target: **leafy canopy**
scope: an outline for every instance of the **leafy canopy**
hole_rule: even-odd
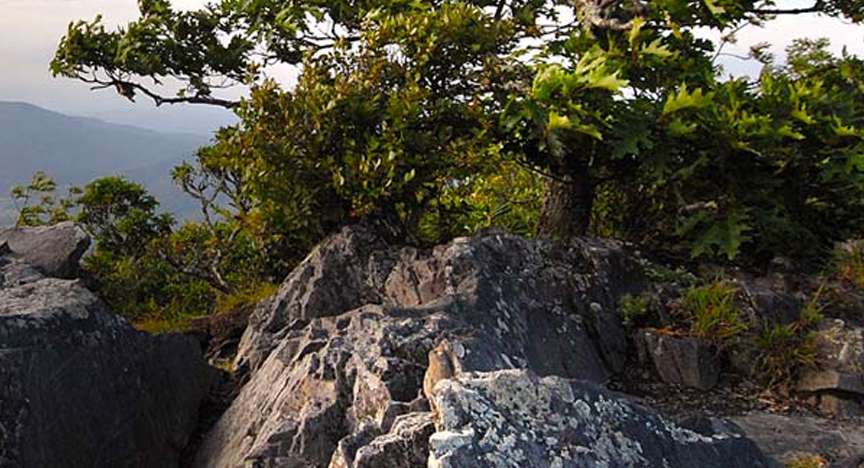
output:
[[[219,132],[212,147],[201,150],[196,167],[179,168],[174,176],[188,187],[209,188],[230,206],[215,211],[224,222],[235,223],[273,257],[295,258],[323,235],[346,222],[369,217],[382,220],[398,235],[428,241],[476,228],[478,218],[507,208],[507,196],[488,189],[503,178],[524,184],[513,193],[539,193],[536,178],[512,176],[514,168],[525,168],[566,183],[581,181],[584,210],[574,210],[573,217],[590,218],[590,230],[667,248],[685,245],[692,255],[734,258],[744,251],[758,258],[795,252],[805,256],[861,229],[862,170],[861,60],[850,55],[832,56],[823,41],[796,42],[785,65],[772,63],[763,48],[753,53],[766,64],[758,80],[726,79],[716,64],[717,46],[693,34],[700,27],[726,32],[779,15],[817,12],[862,22],[864,9],[859,1],[815,0],[811,7],[787,9],[771,0],[636,0],[338,1],[221,0],[196,11],[178,11],[167,0],[140,0],[141,18],[117,30],[107,30],[99,19],[71,24],[51,65],[54,73],[114,89],[131,99],[144,96],[158,105],[180,103],[209,104],[234,109],[242,122]],[[296,69],[296,83],[279,83],[271,77],[274,65]],[[234,85],[247,86],[249,95],[237,101],[226,98],[222,88]],[[524,218],[495,221],[510,225],[525,225]],[[168,93],[162,83],[181,86],[176,94]]]

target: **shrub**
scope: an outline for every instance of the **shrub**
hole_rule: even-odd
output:
[[[749,328],[742,318],[742,313],[736,302],[739,289],[730,282],[722,280],[716,280],[706,285],[697,287],[692,287],[686,291],[681,302],[683,310],[691,324],[690,331],[695,336],[723,345]]]
[[[53,224],[71,219],[70,211],[73,207],[72,197],[80,194],[80,189],[76,187],[69,187],[69,198],[58,198],[55,193],[57,186],[56,182],[43,171],[37,171],[26,185],[15,185],[11,191],[11,199],[18,212],[16,226],[33,226]]]
[[[822,312],[824,306],[821,301],[824,289],[824,283],[811,297],[801,310],[797,321],[787,324],[780,324],[764,323],[755,340],[757,355],[757,367],[763,379],[769,387],[780,385],[786,385],[793,381],[802,371],[815,365],[818,353],[817,342],[817,334],[812,330],[823,317]]]
[[[672,268],[658,263],[646,262],[644,269],[646,277],[653,283],[670,283],[684,287],[691,287],[699,284],[699,278],[692,273],[681,267]]]
[[[798,375],[800,371],[815,364],[817,354],[816,333],[805,331],[800,321],[789,324],[765,324],[756,339],[756,343],[758,355],[757,366],[761,376],[769,387],[789,383]]]
[[[623,324],[628,329],[633,328],[636,323],[641,322],[650,314],[650,309],[651,301],[650,297],[644,294],[636,295],[626,294],[620,299],[618,311]]]

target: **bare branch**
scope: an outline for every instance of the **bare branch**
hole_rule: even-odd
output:
[[[757,9],[751,10],[751,13],[759,15],[792,15],[812,13],[818,13],[823,11],[825,5],[823,0],[816,0],[814,4],[810,7],[786,9]]]
[[[111,87],[115,87],[119,94],[134,102],[135,93],[138,92],[152,99],[157,107],[166,104],[204,104],[233,109],[239,106],[240,101],[233,101],[203,95],[185,96],[167,97],[154,92],[140,84],[112,76],[108,76],[107,79],[101,79],[93,73],[90,77],[78,74],[77,78],[83,82],[93,84],[90,90],[97,90]]]
[[[151,98],[155,103],[157,107],[166,104],[204,104],[222,107],[229,109],[233,109],[239,106],[240,101],[232,101],[206,96],[165,97],[155,93],[136,83],[127,83],[126,84],[130,85],[143,94]]]

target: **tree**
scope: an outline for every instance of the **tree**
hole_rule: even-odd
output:
[[[768,255],[794,247],[802,232],[824,242],[861,227],[852,211],[860,198],[860,106],[842,100],[843,93],[860,89],[855,57],[829,58],[797,79],[794,58],[789,68],[768,66],[757,83],[721,79],[714,45],[693,35],[699,27],[727,32],[774,16],[817,12],[862,21],[864,5],[846,0],[815,0],[811,7],[786,9],[772,1],[737,0],[577,1],[540,0],[321,2],[221,0],[194,12],[175,11],[166,0],[140,0],[141,18],[118,31],[107,31],[99,21],[72,23],[52,63],[53,73],[116,89],[130,100],[142,95],[159,105],[182,103],[218,105],[235,110],[242,123],[218,132],[215,145],[199,154],[201,170],[236,180],[245,204],[231,212],[255,238],[302,252],[325,233],[362,217],[377,220],[396,237],[418,237],[430,218],[457,204],[447,197],[503,168],[506,159],[549,177],[539,228],[542,235],[568,237],[598,230],[645,242],[686,241],[694,254],[735,256],[743,249]],[[273,65],[294,66],[300,74],[294,86],[281,86],[267,75]],[[250,87],[249,97],[236,102],[218,95],[222,87],[240,84]],[[160,83],[179,82],[183,88],[175,95],[162,94]],[[832,217],[833,233],[811,224]]]
[[[170,215],[165,213],[160,214],[156,212],[159,202],[141,186],[120,176],[111,176],[97,179],[87,184],[75,202],[79,210],[76,219],[93,238],[99,249],[121,256],[142,257],[151,241],[170,232],[175,219]]]

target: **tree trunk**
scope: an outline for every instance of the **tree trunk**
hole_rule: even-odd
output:
[[[592,185],[587,168],[583,167],[557,180],[551,178],[547,183],[547,191],[538,226],[538,236],[556,239],[567,239],[585,235],[589,227],[594,195]]]

